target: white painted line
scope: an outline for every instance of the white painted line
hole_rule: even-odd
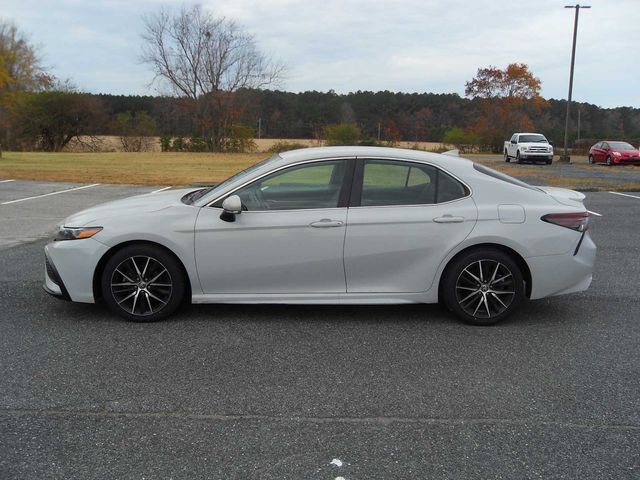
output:
[[[166,187],[150,192],[152,194],[158,193],[169,189],[173,187],[169,186],[167,187]]]
[[[4,205],[16,203],[29,200],[36,199],[40,198],[64,193],[94,187],[100,185],[98,182],[97,184],[85,185],[86,186],[77,187],[65,190],[48,193],[46,194],[29,197],[13,200],[1,203],[0,205]]]
[[[14,182],[16,180],[10,179],[6,179],[8,180],[0,180],[0,183]]]
[[[603,215],[596,212],[591,211],[587,210],[588,213],[592,215],[594,215],[598,217],[602,217]]]
[[[616,192],[610,191],[609,193],[622,196],[638,199],[640,199],[640,196],[638,196],[627,194]]]

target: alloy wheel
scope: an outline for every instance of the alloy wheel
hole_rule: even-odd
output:
[[[159,260],[149,256],[129,256],[117,265],[112,274],[110,281],[111,292],[117,305],[129,314],[137,316],[147,316],[156,314],[170,302],[173,289],[173,282],[168,269]]]
[[[461,272],[456,280],[455,289],[456,299],[460,308],[471,317],[486,319],[494,318],[506,311],[514,300],[516,293],[514,276],[506,265],[496,260],[488,259],[482,259],[469,264]]]

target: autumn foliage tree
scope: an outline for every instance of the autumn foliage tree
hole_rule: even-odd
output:
[[[514,131],[529,131],[534,129],[532,117],[538,115],[545,105],[545,101],[540,95],[541,81],[530,72],[527,64],[517,63],[512,63],[503,70],[496,67],[480,68],[474,78],[466,84],[465,93],[467,97],[477,99],[480,110],[480,114],[472,126],[472,130],[477,134],[485,147],[497,152],[501,151],[504,140]]]
[[[0,19],[0,146],[10,143],[10,134],[9,121],[13,110],[19,102],[20,97],[23,92],[36,91],[51,85],[53,79],[46,74],[42,66],[36,49],[20,31],[14,23],[6,21]]]

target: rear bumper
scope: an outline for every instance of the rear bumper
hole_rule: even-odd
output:
[[[597,248],[587,231],[576,249],[561,255],[553,255],[530,257],[526,259],[531,272],[532,282],[531,299],[535,299],[587,290],[591,283]]]

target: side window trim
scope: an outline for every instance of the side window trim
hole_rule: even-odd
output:
[[[457,201],[470,197],[472,194],[472,190],[469,185],[461,180],[456,176],[439,167],[431,163],[421,162],[408,159],[404,159],[388,157],[358,157],[354,160],[355,164],[355,168],[353,172],[353,180],[351,190],[351,196],[348,206],[362,208],[379,208],[409,206],[423,206],[440,205]],[[430,204],[394,205],[374,206],[362,206],[361,202],[364,177],[364,164],[366,160],[378,160],[390,162],[398,162],[408,164],[414,164],[417,166],[425,165],[434,168],[436,171],[435,179],[436,199],[436,203]],[[445,174],[461,184],[467,193],[462,197],[445,202],[437,203],[440,174]]]
[[[342,183],[338,199],[338,203],[336,207],[326,207],[329,208],[343,208],[348,207],[351,198],[354,175],[354,171],[356,168],[356,161],[355,157],[338,157],[336,158],[325,158],[309,160],[284,166],[273,171],[267,172],[259,177],[238,186],[205,206],[205,207],[222,208],[222,204],[227,197],[236,194],[236,192],[263,180],[272,175],[279,173],[283,173],[288,170],[307,165],[312,165],[340,161],[344,161],[346,165]],[[300,209],[264,210],[255,210],[250,213],[258,213],[280,211],[299,211],[324,209],[326,208],[302,208]]]

